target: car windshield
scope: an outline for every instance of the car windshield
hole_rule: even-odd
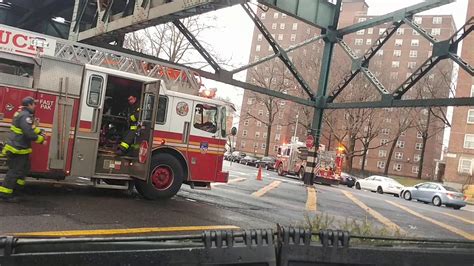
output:
[[[346,263],[357,265],[458,265],[447,261],[468,246],[474,255],[474,145],[474,0],[252,0],[0,0],[0,265],[20,264],[26,243],[50,243],[42,238],[60,238],[59,248],[65,256],[88,258],[60,243],[104,251],[100,237],[118,240],[131,236],[130,243],[117,243],[116,248],[134,246],[135,265],[142,263],[141,248],[165,248],[184,261],[171,264],[165,257],[152,263],[167,265],[264,265],[297,264],[299,257],[248,262],[254,255],[287,254],[282,247],[290,242],[303,255],[315,255],[312,264],[331,265]],[[178,235],[186,236],[186,244],[203,256],[219,254],[228,262],[195,260],[188,264]],[[252,251],[244,256],[232,251],[246,246]],[[445,261],[428,261],[437,250],[436,257],[445,254]],[[415,239],[423,243],[425,250],[417,254]],[[50,248],[38,248],[42,258],[48,256]],[[319,261],[338,253],[337,262]],[[364,260],[390,257],[391,263]],[[370,251],[357,250],[356,246],[377,246]],[[174,242],[161,242],[161,236],[172,236]],[[379,251],[394,252],[386,256],[373,255]],[[438,247],[451,247],[450,251],[440,251]],[[136,237],[149,237],[146,244]],[[1,260],[6,253],[12,260]],[[68,263],[74,265],[99,263]]]

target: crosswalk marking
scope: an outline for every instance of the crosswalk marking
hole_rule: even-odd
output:
[[[240,182],[247,180],[247,178],[232,178],[234,179],[229,179],[227,183],[212,183],[211,186],[213,187],[229,184],[233,183]]]
[[[465,238],[470,240],[474,240],[474,235],[452,226],[435,220],[431,218],[425,216],[421,214],[410,209],[409,208],[388,200],[385,201],[413,215],[430,222],[459,235],[460,235]]]
[[[257,191],[253,193],[252,192],[252,196],[256,197],[260,197],[262,196],[273,189],[277,188],[282,182],[280,181],[273,181],[273,182]]]
[[[317,209],[317,200],[316,191],[314,187],[307,187],[307,195],[306,210],[308,211],[315,212]]]
[[[405,231],[400,227],[384,216],[378,212],[369,207],[365,204],[353,196],[350,192],[346,191],[342,191],[343,194],[351,200],[357,205],[368,213],[380,222],[390,229],[395,232],[397,232],[397,231],[402,234],[405,234]]]

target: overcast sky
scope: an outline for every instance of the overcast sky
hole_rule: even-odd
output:
[[[213,12],[217,17],[216,25],[218,25],[216,29],[211,32],[206,33],[203,39],[207,41],[213,48],[215,52],[225,58],[231,58],[232,65],[242,65],[247,64],[249,55],[254,25],[240,6],[236,6]],[[422,0],[366,0],[369,6],[369,15],[380,15],[418,3],[423,2]],[[465,22],[466,16],[467,2],[472,0],[457,0],[456,2],[422,13],[423,14],[453,15],[458,28]],[[237,113],[240,113],[240,107],[242,100],[243,90],[241,89],[211,81],[205,81],[206,87],[216,87],[218,90],[218,95],[222,97],[229,97],[238,109]],[[237,78],[244,79],[246,73],[242,72]]]

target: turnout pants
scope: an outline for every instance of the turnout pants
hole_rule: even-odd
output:
[[[128,130],[125,135],[119,146],[120,149],[125,152],[126,151],[128,151],[130,147],[133,143],[135,137],[136,131],[134,130]]]
[[[17,154],[11,154],[11,152],[8,156],[7,167],[8,165],[8,171],[4,180],[0,188],[0,196],[6,197],[13,196],[14,189],[21,188],[25,185],[25,177],[29,174],[30,168],[29,154],[25,154],[21,155]]]

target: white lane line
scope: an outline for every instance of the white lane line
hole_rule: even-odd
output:
[[[211,186],[214,187],[224,185],[230,184],[238,182],[241,182],[247,180],[247,178],[235,178],[228,180],[228,182],[226,183],[212,183]]]

